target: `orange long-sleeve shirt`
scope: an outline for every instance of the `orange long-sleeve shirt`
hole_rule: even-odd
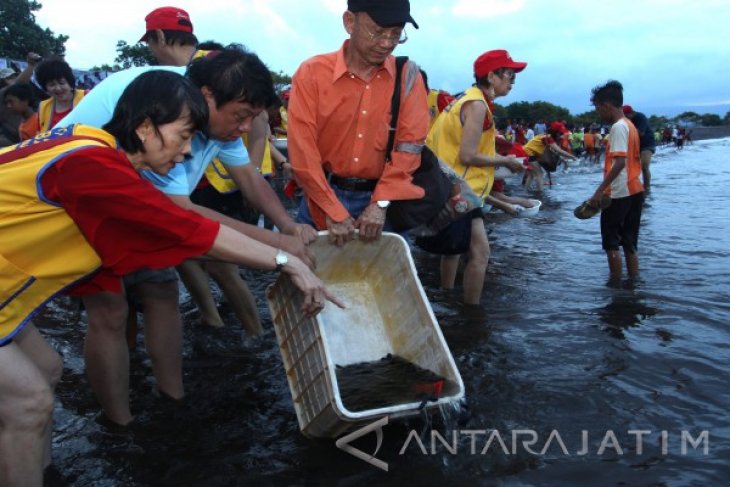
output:
[[[321,229],[326,228],[325,215],[340,223],[350,216],[346,208],[340,203],[326,178],[325,170],[341,177],[353,177],[378,180],[371,201],[415,199],[423,196],[423,188],[413,185],[411,175],[420,164],[420,155],[393,150],[391,163],[386,164],[385,157],[390,121],[390,107],[395,77],[395,58],[391,55],[368,81],[349,72],[344,56],[349,40],[338,51],[313,57],[303,63],[294,74],[288,112],[289,155],[296,178],[308,198],[310,212],[317,227]],[[403,84],[400,110],[394,145],[405,144],[423,145],[427,134],[429,119],[426,90],[419,73],[409,93],[405,94],[405,78]]]

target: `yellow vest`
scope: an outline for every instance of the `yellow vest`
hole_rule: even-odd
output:
[[[0,179],[4,188],[0,192],[0,344],[13,337],[30,319],[34,312],[61,291],[94,272],[101,266],[101,260],[63,208],[45,199],[41,192],[40,177],[46,168],[64,156],[76,151],[91,147],[117,147],[113,136],[99,129],[75,125],[69,127],[57,128],[21,143],[0,150]]]
[[[38,113],[40,129],[40,133],[48,131],[51,127],[50,124],[55,108],[55,100],[52,98],[48,98],[40,103]],[[75,108],[85,95],[84,90],[75,89],[72,104]]]
[[[538,135],[533,138],[524,145],[523,148],[528,155],[538,157],[542,155],[547,148],[544,142],[546,135]]]
[[[285,131],[287,131],[288,121],[288,115],[287,108],[283,106],[279,106],[279,111],[281,119],[280,127]],[[277,134],[277,138],[287,139],[286,135],[281,134]]]
[[[239,189],[235,182],[231,177],[227,170],[221,161],[216,156],[206,168],[205,175],[210,184],[220,193],[224,194],[231,193]],[[265,175],[272,174],[272,170],[273,166],[269,141],[267,140],[265,145],[265,149],[260,172]],[[244,145],[248,146],[248,134],[243,134],[242,138],[244,142]]]
[[[434,89],[430,89],[427,98],[428,107],[430,116],[429,131],[432,128],[437,116],[439,115],[438,106],[438,97],[439,91]]]
[[[460,97],[443,111],[437,118],[427,137],[427,146],[442,160],[452,167],[456,173],[464,179],[482,200],[488,196],[493,185],[495,168],[491,166],[487,167],[469,166],[461,164],[459,157],[459,150],[463,134],[463,128],[461,118],[461,110],[465,102],[480,101],[486,104],[486,100],[481,90],[476,87],[471,87]],[[487,106],[487,116],[490,121],[490,128],[482,133],[477,151],[480,154],[488,156],[496,156],[495,131],[492,114]]]

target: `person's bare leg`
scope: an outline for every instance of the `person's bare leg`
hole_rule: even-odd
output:
[[[651,178],[650,165],[652,157],[652,151],[646,150],[641,152],[640,159],[641,157],[642,175],[642,179],[644,188],[646,192],[650,192]]]
[[[453,289],[455,285],[456,276],[458,269],[460,255],[445,255],[441,257],[440,270],[440,287],[443,289]]]
[[[182,321],[179,309],[179,293],[177,280],[160,283],[148,282],[137,284],[134,289],[136,296],[142,300],[144,311],[144,326],[146,347],[151,359],[153,372],[157,382],[157,386],[160,391],[174,399],[181,399],[184,395],[182,376]]]
[[[48,384],[53,394],[62,374],[63,368],[63,363],[60,355],[46,342],[32,323],[28,323],[24,328],[22,333],[14,340],[23,351],[40,371]],[[49,420],[45,433],[44,431],[45,441],[43,468],[51,464],[51,445],[53,426],[53,422]]]
[[[199,310],[202,324],[218,328],[223,327],[224,323],[218,311],[216,303],[210,289],[210,285],[207,272],[205,270],[202,263],[191,260],[187,260],[175,268]]]
[[[610,250],[606,252],[608,263],[611,280],[620,279],[622,275],[622,260],[621,255],[618,250]]]
[[[126,328],[126,339],[128,348],[130,352],[136,350],[137,337],[139,329],[137,315],[138,310],[134,302],[128,301],[128,314]]]
[[[129,407],[129,353],[126,341],[126,330],[128,311],[126,295],[102,292],[82,297],[88,316],[88,328],[84,345],[84,351],[87,375],[92,389],[104,412],[108,419],[121,425],[126,425],[133,419]]]
[[[543,173],[542,168],[537,161],[531,161],[528,163],[532,169],[530,173],[534,178],[536,187],[536,191],[541,192],[543,191],[544,186]]]
[[[629,277],[634,278],[638,276],[639,272],[639,261],[637,252],[629,252],[625,250],[624,255],[626,261],[626,265],[627,271]]]
[[[0,368],[3,372],[0,376],[0,486],[41,486],[43,482],[43,469],[46,444],[46,435],[51,423],[53,408],[53,394],[46,379],[40,370],[16,343],[26,331],[22,330],[12,342],[0,348]]]
[[[210,262],[205,265],[211,276],[218,284],[237,317],[248,334],[252,336],[259,336],[263,330],[255,298],[241,276],[237,265],[218,262]]]
[[[490,248],[483,220],[479,218],[472,219],[472,234],[468,254],[468,261],[465,268],[463,277],[464,297],[464,303],[471,305],[478,305],[480,301],[490,254]]]

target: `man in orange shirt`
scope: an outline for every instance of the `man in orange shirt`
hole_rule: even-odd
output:
[[[632,122],[626,117],[622,109],[623,101],[623,87],[619,82],[613,80],[593,89],[591,100],[602,121],[611,123],[609,142],[606,148],[604,171],[604,178],[588,202],[593,206],[599,207],[602,196],[607,193],[611,198],[611,205],[601,213],[601,224],[602,246],[607,255],[609,269],[612,280],[620,279],[622,272],[622,259],[618,248],[623,247],[628,275],[635,278],[638,274],[639,264],[637,251],[640,221],[644,198],[644,188],[640,179],[642,173],[639,134]]]
[[[420,163],[420,152],[425,142],[429,120],[426,89],[417,65],[410,61],[403,67],[401,105],[391,162],[386,160],[386,149],[389,132],[391,99],[396,75],[395,58],[391,54],[397,45],[406,42],[405,23],[418,27],[411,16],[409,0],[348,0],[348,9],[343,15],[343,24],[350,37],[338,51],[316,56],[304,62],[294,75],[290,100],[288,129],[290,158],[296,178],[305,193],[299,212],[299,222],[314,224],[319,229],[329,229],[331,243],[342,245],[353,237],[357,228],[365,241],[379,238],[386,220],[387,207],[392,200],[416,199],[424,196],[423,189],[412,184],[412,174]]]

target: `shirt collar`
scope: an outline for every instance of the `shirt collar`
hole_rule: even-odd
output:
[[[344,41],[341,47],[337,52],[335,62],[332,81],[333,83],[342,77],[349,73],[345,58],[345,50],[350,41],[349,39]],[[393,80],[395,77],[395,58],[393,55],[389,55],[383,66],[380,67],[378,71],[385,70]]]

